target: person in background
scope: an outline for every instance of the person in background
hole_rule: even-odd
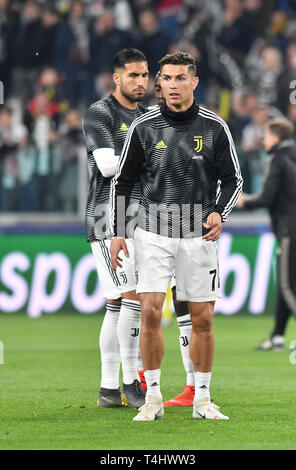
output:
[[[263,171],[266,161],[266,152],[262,148],[262,144],[264,133],[264,126],[268,120],[268,112],[266,106],[258,105],[251,114],[252,121],[244,127],[242,134],[241,145],[241,149],[244,159],[248,164],[251,174],[250,188],[253,193],[257,191],[261,187],[262,181]]]
[[[276,104],[277,100],[277,81],[280,74],[282,70],[282,53],[278,48],[274,47],[266,47],[261,51],[260,58],[260,66],[258,69],[258,73],[256,83],[254,83],[254,88],[257,93],[260,102],[266,105],[272,105]]]
[[[52,67],[46,67],[42,72],[35,87],[38,94],[45,94],[55,112],[61,115],[66,113],[69,109],[69,102],[65,99],[63,85],[61,77],[56,69]]]
[[[282,69],[280,74],[277,78],[277,106],[283,113],[283,114],[287,115],[289,107],[292,103],[291,98],[291,93],[295,90],[296,68],[296,37],[289,43],[285,52],[284,63],[285,66]],[[293,100],[294,104],[295,106],[295,100]]]
[[[106,97],[113,93],[114,89],[114,85],[112,73],[108,72],[102,72],[95,77],[95,96],[97,96],[101,98],[105,98]]]
[[[105,9],[102,13],[96,20],[91,31],[91,48],[92,66],[96,75],[106,72],[112,73],[112,59],[118,50],[128,48],[134,46],[134,37],[127,31],[120,30],[116,27],[115,22],[114,14],[112,9]]]
[[[18,170],[18,181],[19,189],[18,194],[19,204],[18,204],[20,212],[29,212],[38,211],[39,207],[38,200],[38,181],[36,175],[36,165],[37,153],[34,145],[28,135],[20,143],[17,154]]]
[[[59,177],[60,195],[61,198],[63,211],[68,212],[75,212],[78,208],[78,174],[79,152],[81,148],[84,147],[83,133],[81,129],[81,114],[75,109],[70,109],[66,115],[66,128],[59,141],[58,146],[61,157],[61,172]]]
[[[59,195],[59,189],[56,183],[58,174],[60,173],[61,163],[59,152],[57,150],[56,143],[58,139],[57,127],[58,125],[58,111],[54,103],[50,103],[46,95],[42,93],[36,95],[34,99],[29,104],[26,118],[34,146],[36,150],[36,166],[37,190],[38,210],[43,211],[57,211],[61,209]]]
[[[72,107],[76,107],[79,105],[87,105],[92,101],[93,89],[93,76],[91,72],[91,63],[90,42],[89,23],[85,13],[85,8],[83,3],[79,0],[75,0],[71,7],[69,16],[66,22],[62,23],[58,31],[55,52],[55,65],[58,71],[64,75],[65,81],[65,89],[66,97],[69,101]]]
[[[27,136],[27,130],[25,126],[14,119],[12,109],[4,105],[0,110],[0,167],[1,171],[0,188],[0,210],[6,212],[19,209],[18,204],[18,162],[17,155],[19,147],[25,144],[25,140]]]
[[[14,64],[16,68],[15,73],[15,88],[21,99],[24,106],[33,95],[34,91],[34,86],[37,80],[40,71],[41,63],[38,49],[41,35],[42,24],[41,23],[41,11],[39,3],[33,0],[28,0],[25,5],[20,24],[16,38]]]
[[[155,92],[155,96],[157,101],[158,106],[161,106],[164,102],[165,100],[163,95],[162,88],[160,82],[160,72],[158,72],[155,77],[155,84],[154,88]]]
[[[287,114],[288,118],[294,125],[295,129],[294,134],[294,138],[296,138],[296,108],[295,104],[290,104],[289,108],[288,106],[288,110]]]
[[[178,41],[180,32],[180,25],[179,18],[182,8],[183,4],[183,0],[159,0],[156,4],[156,9],[158,13],[160,26],[161,28],[170,39],[171,43],[175,43]]]
[[[252,27],[251,18],[248,12],[244,10],[244,3],[240,0],[225,0],[225,6],[223,22],[217,37],[219,43],[226,48],[234,60],[241,66],[243,65],[244,59],[250,48],[254,40],[254,36],[250,34],[250,30]]]
[[[14,37],[16,25],[12,18],[10,17],[9,12],[9,7],[8,0],[0,0],[0,78],[3,84],[6,96],[8,95],[10,90],[11,84],[12,59],[13,55],[14,43],[15,39]]]
[[[149,65],[149,70],[151,74],[155,76],[159,69],[159,65],[158,62],[161,57],[168,52],[170,45],[170,40],[160,28],[157,14],[151,9],[147,8],[140,12],[139,17],[140,30],[139,49],[143,51],[147,57]]]
[[[55,44],[57,39],[57,35],[60,23],[60,17],[56,10],[53,6],[45,6],[45,8],[42,12],[41,19],[41,28],[39,41],[38,46],[38,53],[40,61],[40,65],[47,66],[54,63],[55,51]]]
[[[296,147],[294,139],[294,126],[290,121],[282,119],[270,120],[266,125],[264,136],[264,146],[270,157],[265,170],[265,176],[261,191],[253,195],[241,194],[237,207],[241,209],[255,209],[261,207],[267,207],[271,216],[272,229],[278,241],[279,246],[278,253],[278,296],[275,314],[275,324],[269,338],[258,345],[256,349],[263,350],[281,350],[284,346],[284,337],[287,324],[289,319],[292,315],[296,316],[296,195],[295,187],[296,183]]]

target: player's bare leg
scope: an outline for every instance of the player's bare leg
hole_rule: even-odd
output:
[[[141,344],[142,357],[145,371],[150,370],[159,369],[160,367],[164,352],[164,343],[161,326],[162,308],[165,297],[165,294],[161,293],[144,293],[139,295],[140,298],[142,314],[141,313],[142,323],[140,340]]]
[[[192,331],[190,348],[190,352],[195,371],[198,371],[204,373],[209,373],[212,369],[214,354],[214,342],[213,319],[215,301],[211,302],[188,302],[192,320]]]
[[[230,419],[219,411],[219,407],[210,401],[210,388],[211,374],[214,355],[214,336],[213,323],[214,309],[215,301],[209,302],[188,302],[192,320],[192,332],[190,348],[191,357],[194,365],[195,373],[195,396],[193,406],[193,418],[216,419]]]
[[[176,297],[176,287],[173,287],[172,290],[174,306],[175,311],[180,334],[179,336],[180,348],[183,363],[186,374],[186,384],[184,387],[184,391],[168,401],[164,402],[164,407],[179,406],[192,406],[195,393],[195,388],[194,367],[190,355],[190,346],[192,327],[192,323],[188,307],[188,303],[185,301],[179,301]]]

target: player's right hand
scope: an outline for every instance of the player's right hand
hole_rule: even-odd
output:
[[[237,202],[236,208],[237,207],[239,209],[240,209],[244,208],[245,200],[245,195],[246,194],[242,193],[239,198]]]
[[[124,254],[127,257],[129,257],[129,253],[127,247],[126,242],[123,238],[117,237],[113,237],[111,241],[110,249],[112,270],[116,271],[118,265],[121,269],[122,265],[121,263],[123,259],[119,257],[119,253],[122,249]]]

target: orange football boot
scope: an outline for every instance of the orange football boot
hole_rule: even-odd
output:
[[[144,374],[144,370],[138,370],[138,374],[140,379],[141,386],[144,391],[147,391],[147,387],[146,380]]]
[[[178,395],[174,398],[170,400],[163,403],[164,408],[165,407],[174,406],[192,406],[195,394],[195,386],[185,385],[184,388],[184,392]]]

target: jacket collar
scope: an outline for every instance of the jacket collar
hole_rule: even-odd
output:
[[[175,122],[181,122],[190,121],[194,119],[198,114],[199,110],[199,106],[197,104],[194,99],[193,103],[190,108],[183,112],[177,112],[173,111],[167,106],[166,102],[163,103],[160,108],[161,113],[166,117]]]

